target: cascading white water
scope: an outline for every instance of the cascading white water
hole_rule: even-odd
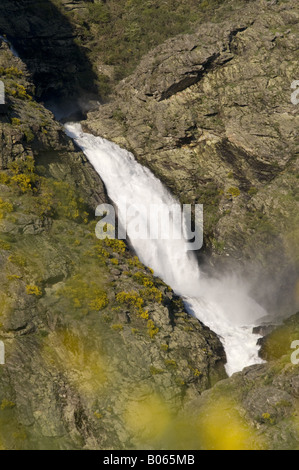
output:
[[[248,296],[245,285],[237,278],[207,279],[200,271],[194,254],[187,252],[187,243],[183,240],[139,240],[133,239],[132,244],[141,261],[146,265],[154,269],[156,275],[160,277],[173,288],[175,292],[183,297],[187,310],[220,336],[224,345],[227,357],[227,364],[226,369],[229,375],[249,365],[262,362],[258,356],[257,337],[252,334],[252,328],[257,320],[266,315],[265,311],[253,300]],[[176,202],[172,196],[155,176],[147,169],[136,162],[133,155],[107,140],[82,132],[81,124],[67,124],[66,129],[67,134],[74,139],[81,148],[104,182],[109,196],[118,208],[125,202],[129,205],[140,204],[146,207],[150,204],[166,204],[170,206]],[[3,41],[7,43],[15,56],[20,57],[12,44],[5,37],[0,36]],[[117,215],[122,221],[122,215],[120,210]]]
[[[138,256],[143,263],[153,269],[156,275],[163,279],[178,294],[183,297],[187,310],[221,337],[227,356],[227,363],[226,370],[229,375],[250,365],[262,362],[258,355],[257,336],[252,334],[252,328],[258,319],[267,314],[263,308],[250,298],[242,281],[237,278],[227,277],[220,280],[207,278],[201,273],[194,253],[187,251],[187,242],[183,239],[178,240],[146,239],[131,239],[132,244]],[[75,140],[104,182],[109,196],[118,209],[118,216],[121,223],[122,215],[121,208],[125,205],[134,205],[144,212],[138,215],[146,221],[150,204],[166,204],[170,207],[177,202],[157,178],[146,168],[140,165],[129,152],[102,138],[83,132],[80,124],[69,123],[65,127],[67,134]],[[128,226],[128,236],[130,239],[130,230]]]
[[[0,39],[6,43],[9,47],[11,51],[15,57],[19,58],[19,56],[16,50],[11,43],[6,37],[0,35]]]

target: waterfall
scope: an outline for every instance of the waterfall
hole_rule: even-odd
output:
[[[221,339],[227,355],[227,363],[226,368],[228,375],[241,370],[245,367],[254,364],[264,362],[258,357],[257,335],[252,335],[252,329],[267,312],[249,296],[244,283],[237,277],[223,277],[219,279],[208,278],[201,273],[194,253],[187,252],[187,243],[183,240],[141,240],[131,239],[132,244],[138,256],[143,263],[153,269],[156,275],[163,279],[178,294],[182,297],[187,311],[216,333]],[[121,211],[124,202],[139,207],[147,207],[151,204],[159,205],[164,204],[170,206],[176,203],[175,199],[156,177],[146,168],[136,162],[133,155],[116,145],[102,138],[83,132],[80,124],[70,124],[65,125],[66,132],[78,145],[82,150],[104,182],[109,196],[119,210],[118,215],[120,222],[123,218]],[[15,56],[20,57],[11,43],[5,37],[0,36],[2,40],[6,42]]]
[[[246,286],[238,277],[223,277],[219,279],[207,278],[200,270],[194,252],[187,251],[187,243],[183,238],[166,240],[160,239],[129,239],[141,262],[154,270],[155,274],[164,280],[179,295],[183,298],[187,311],[216,333],[222,340],[227,356],[226,370],[229,375],[241,370],[246,366],[263,362],[258,356],[257,335],[252,335],[252,328],[260,318],[266,315],[265,310],[249,297]],[[134,205],[139,212],[138,219],[146,222],[150,204],[171,206],[177,202],[165,187],[149,170],[138,163],[132,154],[117,145],[102,138],[83,132],[80,123],[70,123],[65,125],[66,133],[78,144],[105,184],[108,194],[118,210],[118,216],[121,223],[124,218],[122,211],[125,205]],[[130,238],[130,227],[128,227],[128,237]]]

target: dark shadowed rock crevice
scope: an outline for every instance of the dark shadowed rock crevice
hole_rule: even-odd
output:
[[[75,112],[83,102],[98,96],[97,78],[92,66],[83,48],[77,41],[77,34],[66,15],[50,0],[34,1],[22,0],[17,2],[5,1],[1,2],[0,11],[0,34],[5,35],[12,43],[20,56],[27,66],[35,86],[35,95],[40,101],[54,102],[59,100],[71,112]]]

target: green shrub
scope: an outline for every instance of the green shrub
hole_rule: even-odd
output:
[[[7,185],[9,182],[9,177],[7,173],[3,171],[1,171],[0,174],[0,184],[2,184]]]
[[[35,183],[35,178],[32,178],[31,176],[24,174],[16,174],[18,175],[14,175],[11,179],[12,182],[16,184],[23,193],[30,191],[33,189],[34,181]]]
[[[66,282],[65,286],[57,291],[57,295],[65,298],[69,300],[74,308],[83,308],[84,311],[88,312],[88,309],[99,311],[104,309],[109,303],[107,293],[95,282],[89,282],[80,274],[75,275]]]
[[[109,304],[107,295],[104,291],[102,294],[95,299],[93,300],[89,303],[89,307],[93,310],[99,311],[105,308],[108,304],[108,302]]]
[[[8,275],[6,276],[7,280],[12,281],[21,279],[21,276],[17,275]]]
[[[37,297],[41,297],[42,296],[42,292],[40,288],[38,286],[34,285],[27,285],[26,287],[26,291],[27,295],[32,295]]]
[[[16,77],[20,77],[23,76],[23,71],[14,66],[10,66],[12,67],[3,68],[5,67],[0,67],[0,75],[5,76],[8,78]]]
[[[138,273],[134,273],[133,276],[134,280],[135,280],[140,284],[147,287],[151,287],[154,285],[153,281],[150,277],[146,275],[141,272],[136,272]]]
[[[34,140],[34,136],[33,132],[29,129],[30,130],[25,130],[24,132],[25,138],[27,142],[28,143],[32,142]]]
[[[111,325],[111,328],[116,331],[122,331],[123,329],[123,325],[121,324],[115,324]]]
[[[140,261],[137,256],[134,257],[129,259],[128,264],[129,262],[129,266],[138,268],[139,269],[144,269],[144,267],[142,263]]]
[[[260,420],[263,424],[264,423],[272,425],[275,424],[275,419],[271,417],[271,415],[270,414],[266,412],[267,413],[263,413]]]
[[[26,265],[26,258],[18,253],[13,253],[10,257],[9,255],[8,261],[14,264],[19,267],[25,267]]]
[[[126,115],[122,112],[120,108],[114,110],[112,115],[115,120],[120,123],[124,123],[126,120]]]
[[[13,212],[14,209],[12,204],[9,202],[2,201],[4,200],[0,198],[0,220],[4,218],[6,215],[12,212]]]
[[[136,291],[126,292],[125,293],[124,291],[117,294],[116,297],[117,302],[127,304],[125,305],[130,305],[137,308],[138,310],[142,309],[144,302],[143,300]]]
[[[140,291],[140,296],[144,299],[148,301],[156,302],[161,303],[163,299],[163,295],[161,291],[155,287],[147,287],[141,290]]]
[[[143,308],[144,304],[144,300],[143,299],[139,294],[139,293],[135,291],[130,291],[132,292],[121,292],[116,295],[116,301],[121,304],[124,304],[128,306],[133,308],[140,318],[147,320],[149,319],[148,311]]]
[[[125,252],[126,251],[126,247],[125,243],[121,240],[115,239],[111,239],[107,238],[104,240],[102,240],[102,244],[107,247],[112,249],[113,252],[118,253],[120,254]]]
[[[161,369],[159,369],[153,366],[152,367],[151,365],[150,370],[151,375],[158,375],[163,373],[165,372]]]
[[[20,126],[21,124],[21,120],[17,118],[12,118],[11,121],[12,125],[16,126]]]
[[[28,94],[26,89],[24,86],[17,83],[10,83],[9,86],[6,87],[6,93],[16,98],[23,100],[32,100],[32,96]]]
[[[11,249],[11,245],[8,243],[2,240],[0,240],[0,249],[2,250],[9,251]]]
[[[35,162],[33,157],[29,155],[24,158],[19,158],[13,161],[9,166],[9,170],[10,170],[15,174],[30,173],[34,173],[35,169]]]
[[[88,6],[88,12],[89,18],[92,22],[97,24],[108,23],[111,21],[110,13],[105,4],[101,3],[89,3]]]
[[[167,359],[166,361],[165,359],[165,365],[172,368],[176,368],[177,366],[177,365],[176,361],[171,359]]]
[[[227,194],[229,198],[230,196],[234,198],[239,197],[241,193],[239,188],[234,187],[230,187],[227,191]]]
[[[14,161],[10,163],[9,168],[11,175],[7,183],[8,184],[15,184],[23,193],[32,191],[36,184],[38,180],[37,176],[34,172],[35,168],[35,164],[33,156],[26,156],[26,158],[24,159],[19,158]]]
[[[10,400],[4,399],[3,399],[0,406],[0,410],[2,410],[2,411],[6,409],[12,408],[16,406],[15,403],[11,402]]]
[[[151,339],[153,339],[155,335],[159,332],[159,328],[157,327],[156,326],[152,320],[149,320],[147,324],[148,333]]]
[[[75,221],[87,223],[89,214],[86,209],[86,205],[83,199],[78,196],[74,188],[67,183],[62,181],[53,181],[53,190],[57,204],[56,210],[58,215],[61,217],[70,219]]]
[[[252,187],[248,190],[248,194],[251,196],[253,196],[257,194],[258,190],[256,187]]]
[[[149,316],[148,311],[146,310],[141,310],[139,313],[140,318],[147,320],[148,320]]]

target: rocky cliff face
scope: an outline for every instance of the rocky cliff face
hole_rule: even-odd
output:
[[[0,75],[5,84],[7,104],[1,107],[0,212],[0,339],[5,345],[6,363],[0,366],[0,448],[5,449],[31,449],[124,448],[153,445],[153,437],[160,415],[167,424],[183,405],[226,375],[224,370],[225,354],[217,336],[185,312],[181,300],[131,253],[123,242],[97,240],[94,233],[95,226],[94,211],[98,204],[107,200],[102,183],[83,155],[64,134],[62,127],[44,107],[36,102],[33,96],[34,89],[27,69],[22,61],[13,57],[7,45],[2,41],[0,51]]]
[[[42,100],[65,99],[70,111],[80,107],[83,111],[92,104],[87,102],[94,98],[105,100],[117,82],[122,78],[132,72],[143,55],[159,43],[179,33],[192,31],[200,18],[211,14],[222,0],[212,0],[208,3],[191,0],[166,0],[162,3],[158,0],[154,0],[145,3],[139,0],[124,2],[117,0],[23,0],[15,2],[3,0],[0,6],[0,35],[6,35],[13,42],[18,52],[29,68],[36,86],[36,97]],[[71,97],[73,106],[69,106]]]
[[[228,448],[232,445],[240,449],[258,449],[283,450],[298,449],[299,418],[298,413],[299,386],[298,365],[292,359],[292,355],[295,351],[290,346],[294,340],[298,340],[298,312],[263,340],[262,355],[270,363],[247,368],[229,379],[220,382],[210,391],[204,392],[200,398],[191,404],[191,410],[197,409],[189,423],[194,429],[198,420],[202,421],[204,446],[210,448]],[[227,440],[221,439],[215,428],[215,419],[223,426],[221,432],[227,434]],[[239,437],[235,438],[235,431]],[[210,434],[214,428],[214,434]]]
[[[216,12],[212,21],[201,24],[196,33],[170,39],[143,58],[135,73],[118,85],[112,102],[89,114],[86,129],[106,137],[133,151],[138,160],[151,168],[183,203],[204,203],[206,249],[212,253],[214,262],[236,260],[243,262],[248,275],[257,277],[257,287],[271,277],[272,288],[268,297],[268,308],[275,309],[280,301],[276,294],[280,285],[289,292],[284,298],[293,299],[295,286],[298,276],[298,197],[297,193],[298,159],[298,107],[291,102],[291,84],[297,77],[297,58],[298,36],[296,28],[299,13],[297,1],[271,2],[261,0],[253,2],[226,2]],[[292,311],[294,302],[281,308]],[[264,286],[261,298],[266,298]]]
[[[291,363],[290,343],[297,338],[298,314],[262,340],[262,357],[271,362],[246,369],[223,382],[225,355],[219,339],[203,325],[187,315],[179,298],[121,243],[101,242],[94,238],[95,221],[93,216],[96,205],[107,200],[103,185],[82,154],[65,135],[61,126],[36,99],[84,92],[99,79],[98,61],[90,63],[85,49],[100,42],[93,23],[88,40],[77,33],[90,28],[78,20],[91,2],[75,1],[40,2],[30,1],[1,1],[0,32],[11,38],[28,66],[13,56],[3,41],[0,50],[0,79],[6,83],[7,105],[0,107],[0,264],[0,338],[6,349],[6,364],[0,367],[0,449],[193,448],[298,448],[298,366]],[[135,73],[119,84],[110,102],[88,116],[85,127],[133,151],[137,159],[156,173],[183,203],[202,202],[205,208],[205,253],[210,253],[213,265],[242,262],[251,274],[260,271],[261,300],[280,312],[291,312],[298,300],[298,178],[298,108],[291,103],[291,83],[297,79],[298,9],[296,1],[210,1],[218,7],[211,16],[200,21],[195,33],[172,38],[144,56]],[[113,76],[113,65],[104,63],[100,72]],[[137,22],[126,34],[127,42],[136,37]],[[270,290],[263,280],[270,272],[273,282]],[[106,21],[100,6],[97,21]]]
[[[65,14],[72,5],[76,8],[84,7],[85,2],[68,2],[62,1],[57,4],[49,0],[35,1],[22,0],[17,2],[3,1],[1,5],[0,34],[5,35],[11,40],[18,53],[26,63],[36,87],[35,96],[41,101],[67,98],[70,111],[74,111],[78,106],[78,96],[84,96],[86,100],[97,93],[96,76],[86,54],[76,38],[76,32]],[[69,103],[72,98],[73,103]]]

